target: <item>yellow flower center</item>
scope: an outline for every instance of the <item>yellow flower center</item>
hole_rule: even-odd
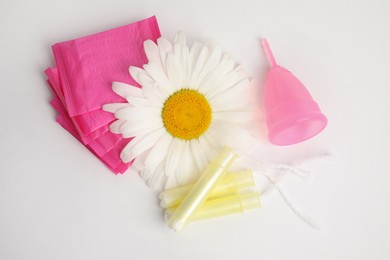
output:
[[[165,102],[162,111],[162,117],[165,128],[172,136],[185,140],[189,140],[200,137],[208,128],[210,124],[212,115],[212,111],[210,106],[204,95],[195,90],[187,89],[181,89],[170,96]]]

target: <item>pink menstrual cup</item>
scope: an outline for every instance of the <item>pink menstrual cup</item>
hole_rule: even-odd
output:
[[[268,72],[264,96],[264,102],[267,126],[269,131],[268,136],[271,143],[277,145],[290,145],[304,141],[320,133],[327,126],[327,118],[321,112],[319,107],[303,84],[288,70],[276,64],[273,54],[266,39],[263,39],[262,43],[271,67]]]

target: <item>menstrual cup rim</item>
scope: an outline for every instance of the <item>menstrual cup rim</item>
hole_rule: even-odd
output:
[[[326,128],[328,121],[327,117],[323,113],[314,111],[315,112],[303,113],[297,114],[293,116],[285,118],[273,125],[271,129],[269,129],[268,138],[271,143],[275,145],[282,146],[286,146],[296,144],[307,140],[314,137],[320,133]],[[280,134],[283,131],[289,128],[297,123],[304,121],[317,121],[321,123],[320,127],[311,133],[300,138],[292,142],[278,142],[276,136]]]

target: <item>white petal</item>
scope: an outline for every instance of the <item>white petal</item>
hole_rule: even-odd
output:
[[[129,162],[135,158],[142,153],[146,151],[152,147],[161,136],[165,133],[164,130],[160,129],[153,132],[149,133],[145,135],[137,136],[129,142],[126,146],[122,151],[120,156],[121,156],[122,161],[127,162]]]
[[[163,163],[160,163],[154,170],[151,174],[150,172],[150,177],[147,181],[148,186],[149,186],[154,189],[159,190],[161,191],[164,187],[166,183],[167,179],[167,176],[163,173],[164,165]]]
[[[190,149],[194,159],[196,165],[197,171],[198,172],[203,172],[208,164],[207,159],[201,146],[200,145],[199,139],[195,139],[190,141]]]
[[[204,65],[201,71],[198,76],[198,78],[195,84],[199,86],[208,74],[212,73],[217,66],[220,62],[222,54],[222,51],[220,47],[218,46],[216,46],[213,50],[212,48],[210,55]]]
[[[212,122],[212,123],[204,134],[203,133],[204,138],[210,146],[211,147],[215,149],[214,152],[219,149],[222,145],[220,144],[222,143],[220,139],[218,137],[219,134],[215,127],[212,126],[214,126],[214,122]],[[202,146],[204,150],[206,149],[205,146]],[[215,153],[214,156],[216,155]]]
[[[155,82],[146,71],[142,70],[141,70],[137,73],[137,77],[139,81],[139,84],[144,88],[145,86],[143,85],[154,86]]]
[[[143,66],[145,70],[150,76],[162,91],[167,92],[165,93],[169,94],[176,90],[172,83],[168,78],[164,71],[163,71],[161,67],[152,62],[148,62],[150,63]]]
[[[178,43],[185,46],[186,44],[186,38],[183,32],[180,31],[176,33],[175,38],[175,43]]]
[[[123,120],[118,120],[114,121],[114,122],[110,124],[109,128],[111,132],[115,134],[119,134],[121,133],[120,130],[121,125],[125,123],[127,121]]]
[[[140,83],[142,87],[143,94],[146,98],[151,99],[153,99],[157,101],[165,101],[165,100],[168,95],[161,90],[159,86],[155,84],[154,80],[150,78],[150,76],[146,73],[142,73],[144,74],[139,73],[138,76]]]
[[[256,143],[256,141],[244,128],[240,127],[235,124],[225,124],[219,123],[213,125],[213,128],[215,128],[217,133],[218,133],[218,137],[222,141],[223,139],[223,144],[224,144],[233,148],[234,149],[239,149],[248,148],[251,144]]]
[[[130,97],[128,96],[143,97],[141,89],[138,87],[119,82],[113,82],[112,87],[113,91],[119,95],[125,98]]]
[[[162,138],[158,140],[156,144],[151,150],[148,156],[145,161],[145,167],[148,169],[154,168],[154,167],[162,162],[166,160],[168,149],[173,139],[171,135],[167,133]]]
[[[242,64],[238,64],[235,68],[235,71],[244,75],[245,77],[250,78],[250,76],[246,71],[243,65]]]
[[[209,49],[206,47],[202,47],[197,57],[193,57],[195,62],[195,60],[196,60],[195,64],[192,70],[189,86],[193,87],[191,88],[196,88],[198,87],[197,83],[200,81],[199,76],[204,66],[208,59],[209,53]]]
[[[179,185],[174,174],[172,174],[167,177],[167,180],[165,184],[164,190],[171,189],[179,186]]]
[[[162,67],[159,50],[158,46],[151,40],[146,40],[144,43],[144,50],[146,55],[149,62],[154,62],[159,65],[158,66]]]
[[[140,154],[137,158],[136,157],[131,165],[136,171],[142,171],[144,168],[144,161],[147,154],[147,152],[143,152],[145,153]]]
[[[139,107],[151,107],[162,108],[163,103],[161,102],[159,102],[153,99],[140,98],[136,97],[128,97],[126,98],[128,102],[128,103],[132,105],[132,106]]]
[[[189,141],[183,141],[183,146],[182,151],[180,155],[180,159],[176,168],[175,173],[176,179],[180,185],[184,185],[189,184],[195,182],[199,174],[196,170],[194,163],[194,161],[189,145]]]
[[[143,82],[148,81],[154,82],[150,77],[147,72],[140,68],[134,66],[130,66],[129,71],[132,77],[136,82],[142,86],[143,86]]]
[[[184,46],[178,43],[174,43],[173,48],[173,54],[174,52],[175,56],[180,57],[180,56],[182,49]]]
[[[120,110],[125,108],[129,107],[129,104],[127,103],[109,103],[111,104],[106,104],[102,106],[102,110],[108,112],[115,113]]]
[[[135,124],[130,124],[125,127],[122,127],[120,130],[124,138],[135,137],[135,136],[144,135],[150,132],[154,131],[158,129],[162,129],[163,128],[163,124],[157,120],[146,120],[138,122]]]
[[[210,136],[210,127],[207,132],[201,136],[199,138],[199,143],[203,151],[206,158],[208,164],[216,155],[216,151],[217,147],[214,146],[214,143],[211,143],[207,140],[210,138],[206,138],[209,134]]]
[[[196,65],[196,63],[198,60],[199,55],[201,50],[202,50],[202,45],[199,43],[197,42],[192,45],[189,56],[188,64],[189,68],[188,66],[189,73],[188,76],[190,80],[189,84],[191,83],[191,78],[194,71],[193,71]],[[197,89],[197,86],[193,85],[188,85],[189,88]]]
[[[139,158],[137,158],[132,162],[131,167],[136,171],[142,171],[143,167],[141,162],[143,161]]]
[[[144,73],[143,69],[133,66],[130,66],[129,68],[129,72],[131,76],[136,82],[140,84],[138,77],[138,76],[140,73]]]
[[[147,158],[146,156],[143,160],[143,167],[141,172],[140,173],[141,176],[147,183],[155,172],[157,170],[155,169],[159,166],[158,164],[153,166],[154,167],[146,167],[145,161]]]
[[[230,122],[234,124],[247,123],[253,120],[254,120],[254,115],[253,113],[248,111],[249,112],[232,111],[229,111],[225,112],[221,112],[213,113],[213,120],[219,121],[222,122]]]
[[[169,79],[173,84],[173,85],[177,90],[181,88],[182,86],[182,79],[181,70],[180,66],[179,61],[176,54],[172,53],[167,54],[166,65],[167,74]]]
[[[177,166],[175,169],[174,173],[176,177],[177,182],[181,185],[185,185],[187,184],[194,183],[197,179],[201,173],[197,170],[194,157],[190,148],[190,141],[184,141],[183,139],[182,144],[182,151],[179,156],[181,157],[178,161]]]
[[[189,161],[187,168],[185,179],[183,179],[183,185],[190,184],[196,182],[199,178],[203,172],[197,171],[196,165],[193,157],[192,154],[190,154]]]
[[[119,128],[120,133],[126,132],[125,131],[129,128],[130,128],[134,125],[136,124],[134,122],[130,122],[125,120],[123,120],[124,122]],[[144,121],[139,121],[142,122]]]
[[[130,121],[147,120],[151,118],[153,118],[160,117],[161,111],[162,110],[157,108],[151,107],[131,107],[129,106],[118,111],[114,114],[116,118]]]
[[[241,84],[249,84],[249,79],[245,77],[245,75],[241,73],[237,73],[236,71],[232,71],[228,73],[222,78],[222,79],[213,86],[214,88],[209,94],[208,92],[208,97],[211,98],[231,88],[236,87]]]
[[[223,137],[220,133],[220,127],[219,129],[217,125],[216,127],[214,122],[212,122],[212,123],[207,131],[204,135],[205,138],[208,143],[217,151],[224,145],[227,145],[224,139],[224,135]]]
[[[165,38],[164,37],[160,37],[157,41],[158,42],[158,46],[160,54],[160,58],[165,71],[166,73],[166,58],[167,54],[171,52],[172,50],[172,46],[170,42]]]
[[[141,178],[145,181],[148,186],[149,186],[148,182],[146,182],[150,179],[151,173],[151,171],[144,168],[143,167],[140,171],[139,169],[139,174]],[[135,159],[133,163],[134,165],[134,162],[138,159]]]
[[[217,104],[224,104],[222,103],[228,104],[232,102],[245,102],[245,104],[247,104],[252,100],[246,95],[251,93],[249,86],[249,81],[246,79],[244,79],[234,85],[230,86],[231,87],[220,92],[214,92],[214,95],[207,95],[207,99],[212,103],[216,105]],[[247,99],[247,101],[243,101],[246,99]],[[244,100],[243,99],[242,97],[244,97]]]
[[[234,68],[234,61],[229,58],[227,54],[223,55],[219,64],[215,70],[208,74],[200,84],[199,86],[199,90],[201,90],[207,97],[208,93],[211,93],[216,90],[216,86],[217,86],[223,81],[226,76],[227,73],[231,72]]]
[[[174,137],[169,147],[166,158],[165,163],[164,171],[167,176],[173,174],[177,166],[180,159],[180,156],[182,152],[184,142],[182,140]]]
[[[167,62],[167,71],[172,71],[172,65],[174,64],[174,68],[176,76],[175,77],[175,84],[180,88],[188,88],[190,79],[189,78],[189,50],[185,43],[185,38],[183,34],[178,33],[176,36],[176,40],[174,46],[173,52],[174,62],[171,60],[169,64],[169,66]],[[170,65],[169,69],[168,68]]]
[[[212,99],[208,99],[208,101],[210,105],[213,109],[213,113],[215,113],[227,111],[243,111],[241,112],[247,111],[257,111],[258,114],[259,106],[256,104],[250,103],[250,98],[246,98],[239,94],[240,95],[237,95],[235,99],[227,98],[224,99],[221,95],[221,97],[217,98],[217,96]],[[240,91],[244,92],[247,90],[243,89]],[[223,93],[219,94],[222,95]]]
[[[181,54],[179,58],[180,60],[179,62],[182,69],[182,86],[186,88],[190,87],[189,86],[190,80],[191,73],[190,75],[189,58],[189,50],[187,46],[184,46],[182,49]]]
[[[188,159],[188,141],[186,140],[182,140],[181,146],[182,145],[180,154],[175,154],[181,158],[178,161],[177,167],[174,169],[174,173],[179,184],[179,185],[183,185],[183,176],[186,175],[187,171],[187,168],[185,167],[189,166]]]

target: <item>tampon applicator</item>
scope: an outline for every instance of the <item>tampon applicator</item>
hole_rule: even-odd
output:
[[[260,197],[259,193],[255,192],[248,193],[242,194],[237,194],[225,197],[221,197],[216,199],[208,200],[202,205],[201,209],[194,214],[189,220],[190,222],[195,221],[208,219],[230,215],[243,213],[245,211],[253,209],[260,208]],[[165,218],[168,218],[175,212],[175,208],[170,208],[165,210]]]
[[[254,186],[254,182],[253,175],[251,170],[244,170],[246,171],[235,172],[233,173],[229,172],[225,175],[212,192],[208,198],[209,199],[213,199],[219,197],[231,195],[239,193],[239,191]],[[159,196],[160,202],[161,207],[166,208],[176,207],[182,202],[184,198],[192,188],[194,184],[189,184],[191,185],[187,185],[171,189],[161,192]]]
[[[223,178],[226,173],[226,171],[238,156],[233,150],[227,147],[224,147],[214,160],[208,165],[206,169],[194,185],[193,187],[173,214],[167,221],[169,226],[176,231],[180,231],[182,228],[203,204],[221,179]]]

